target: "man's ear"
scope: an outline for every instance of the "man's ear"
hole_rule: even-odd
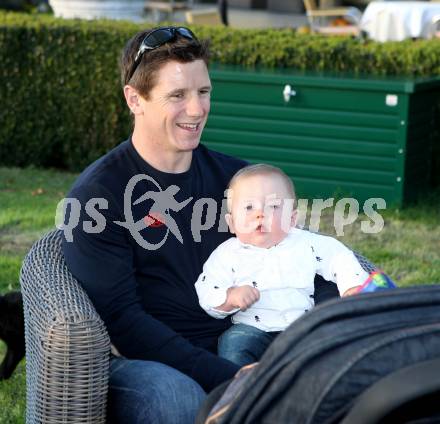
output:
[[[124,94],[126,101],[127,104],[130,110],[134,115],[138,115],[142,113],[143,111],[141,107],[140,101],[140,97],[141,97],[137,90],[135,90],[132,86],[128,85],[124,85]]]
[[[232,215],[230,213],[226,213],[228,214],[225,214],[225,219],[228,225],[229,229],[232,234],[235,234],[235,229],[234,227]]]
[[[299,210],[295,209],[292,211],[291,220],[291,226],[293,229],[296,225],[298,213],[298,211]]]

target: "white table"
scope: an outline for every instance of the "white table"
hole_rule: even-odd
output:
[[[432,24],[436,17],[440,17],[440,3],[421,1],[373,1],[366,8],[361,19],[360,26],[361,30],[366,32],[370,38],[381,42],[388,41],[400,41],[409,38],[427,38],[431,36]]]

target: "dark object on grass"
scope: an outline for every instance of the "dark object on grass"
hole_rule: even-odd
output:
[[[25,354],[25,347],[24,324],[22,294],[15,290],[0,297],[0,339],[6,343],[7,347],[7,351],[3,361],[0,367],[0,380],[8,379],[11,375]]]

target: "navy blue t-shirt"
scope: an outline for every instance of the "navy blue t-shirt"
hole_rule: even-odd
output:
[[[194,285],[208,256],[221,243],[231,236],[220,213],[225,206],[224,192],[231,177],[245,162],[207,149],[202,145],[194,150],[190,170],[179,174],[164,173],[153,168],[137,153],[130,138],[91,165],[80,175],[67,197],[78,199],[80,207],[78,224],[71,232],[71,241],[63,240],[63,250],[68,267],[85,289],[107,327],[112,343],[122,355],[128,358],[158,361],[169,365],[193,378],[207,391],[234,375],[239,367],[216,355],[217,337],[231,325],[229,319],[217,320],[207,315],[199,305]],[[66,220],[76,223],[72,207],[78,209],[78,203],[71,202],[70,214],[66,214]]]

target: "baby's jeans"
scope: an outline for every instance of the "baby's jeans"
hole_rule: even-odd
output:
[[[234,324],[220,336],[218,344],[218,355],[235,363],[241,366],[247,365],[251,363],[259,361],[265,351],[270,344],[280,332],[266,332],[255,327],[244,324]]]

